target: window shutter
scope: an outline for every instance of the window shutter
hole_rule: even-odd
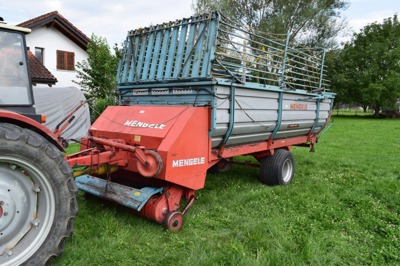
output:
[[[64,52],[62,51],[57,50],[57,69],[65,69],[64,62]]]
[[[66,53],[67,61],[67,70],[74,70],[74,53],[72,52],[68,52]]]
[[[69,52],[57,50],[57,69],[62,70],[69,70],[73,71],[74,70],[75,62],[75,55],[73,52]]]

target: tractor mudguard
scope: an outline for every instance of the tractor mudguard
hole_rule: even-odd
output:
[[[23,115],[17,113],[4,110],[0,110],[0,122],[5,122],[17,125],[23,128],[27,128],[31,130],[36,132],[42,136],[57,147],[60,151],[64,151],[63,147],[58,143],[57,139],[51,131],[43,125],[34,120]]]

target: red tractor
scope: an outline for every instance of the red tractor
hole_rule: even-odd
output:
[[[41,265],[48,263],[51,257],[59,255],[63,250],[65,239],[73,233],[74,218],[77,213],[77,188],[73,179],[71,169],[62,155],[63,148],[60,139],[52,132],[41,124],[43,119],[41,115],[36,114],[30,77],[28,69],[25,36],[31,30],[23,28],[12,26],[0,22],[0,265],[18,265],[22,264]]]

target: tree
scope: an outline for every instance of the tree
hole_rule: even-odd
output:
[[[220,11],[230,19],[237,22],[240,21],[249,27],[250,30],[267,32],[278,34],[285,34],[290,31],[291,37],[291,42],[304,45],[312,46],[331,47],[335,46],[334,38],[345,26],[345,22],[339,18],[340,11],[347,8],[347,2],[340,0],[300,0],[296,1],[288,0],[196,0],[193,5],[194,10],[198,14],[215,10]]]
[[[391,18],[387,18],[381,23],[373,23],[365,27],[359,33],[355,33],[351,41],[344,46],[337,56],[338,60],[333,67],[335,74],[334,79],[338,78],[333,88],[338,91],[345,89],[348,99],[363,106],[372,106],[377,117],[382,109],[395,109],[400,96],[400,23],[396,14]]]
[[[118,47],[114,46],[115,55],[112,54],[106,39],[92,34],[91,40],[88,44],[87,52],[89,56],[88,59],[76,64],[77,77],[80,81],[73,81],[82,87],[84,92],[87,97],[92,98],[92,97],[97,98],[105,99],[110,97],[114,97],[114,91],[116,87],[116,76],[119,58]]]
[[[326,54],[325,63],[327,70],[328,76],[328,80],[330,80],[330,88],[336,93],[335,102],[336,105],[349,104],[354,102],[349,93],[351,90],[347,87],[349,83],[348,78],[342,70],[343,67],[346,62],[342,61],[342,49],[331,49]]]

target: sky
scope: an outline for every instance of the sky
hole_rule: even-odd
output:
[[[375,22],[382,23],[384,19],[389,17],[393,17],[394,14],[398,14],[400,17],[400,0],[347,0],[350,4],[346,10],[342,12],[342,17],[346,19],[349,27],[338,39],[338,41],[349,41],[353,32],[358,32],[367,25]]]
[[[0,0],[0,17],[10,24],[17,24],[36,17],[56,10],[89,37],[94,33],[95,35],[105,37],[111,47],[115,43],[122,44],[129,30],[192,16],[192,0],[77,0]],[[400,16],[400,0],[347,0],[350,4],[346,11],[342,11],[342,17],[346,19],[349,27],[338,39],[339,42],[348,41],[353,31],[358,32],[365,26],[370,23],[377,22],[382,23],[384,18],[392,17],[397,12]]]

